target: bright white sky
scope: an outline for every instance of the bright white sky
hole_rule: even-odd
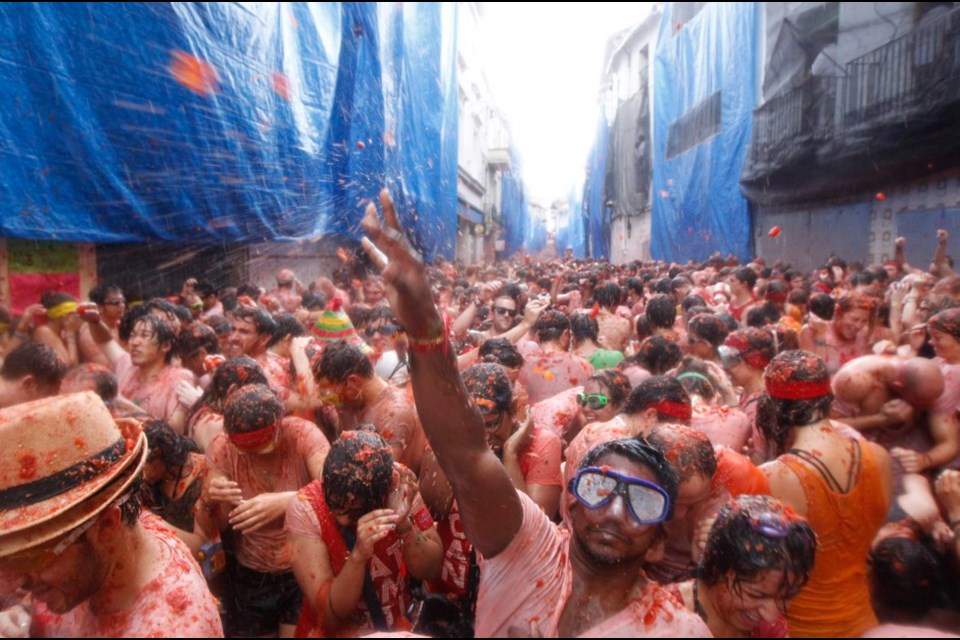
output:
[[[529,195],[546,206],[555,199],[566,196],[572,186],[580,183],[599,117],[598,95],[606,40],[614,33],[639,23],[650,11],[650,2],[618,3],[502,3],[486,2],[481,33],[486,75],[496,103],[509,122],[515,144],[523,160],[523,175]]]

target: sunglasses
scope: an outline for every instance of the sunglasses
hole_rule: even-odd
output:
[[[666,520],[669,514],[670,502],[669,496],[663,488],[650,481],[595,467],[587,467],[579,471],[569,484],[569,490],[580,503],[590,509],[597,509],[609,504],[617,494],[622,496],[628,507],[630,514],[637,523],[643,525],[657,524]]]
[[[390,323],[377,326],[369,327],[364,328],[364,334],[368,337],[372,337],[378,332],[385,336],[393,335],[396,332],[401,330],[400,326]]]
[[[498,314],[498,315],[510,317],[514,317],[516,313],[516,309],[510,309],[499,306],[495,306],[493,309],[494,313]]]
[[[579,393],[576,398],[578,403],[581,407],[588,406],[592,409],[596,410],[601,409],[609,404],[609,397],[603,394],[589,394]]]

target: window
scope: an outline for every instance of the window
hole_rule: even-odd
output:
[[[721,126],[721,92],[718,91],[689,110],[669,126],[666,143],[666,158],[670,160],[695,146],[704,142],[720,132]]]

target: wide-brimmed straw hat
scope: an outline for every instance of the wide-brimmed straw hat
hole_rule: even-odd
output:
[[[147,454],[146,437],[138,421],[130,419],[114,419],[100,397],[89,391],[20,404],[0,410],[0,551],[1,557],[53,540],[97,515],[126,490],[142,470]]]

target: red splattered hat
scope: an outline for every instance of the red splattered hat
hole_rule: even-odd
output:
[[[764,374],[764,382],[767,394],[773,398],[789,400],[806,400],[823,397],[832,392],[829,373],[823,360],[815,354],[804,351],[793,350],[781,353],[771,361]]]
[[[146,438],[139,422],[131,419],[114,419],[100,397],[89,391],[15,405],[0,411],[0,518],[0,558],[52,540],[96,516],[125,491],[138,475],[146,460],[147,450]]]

